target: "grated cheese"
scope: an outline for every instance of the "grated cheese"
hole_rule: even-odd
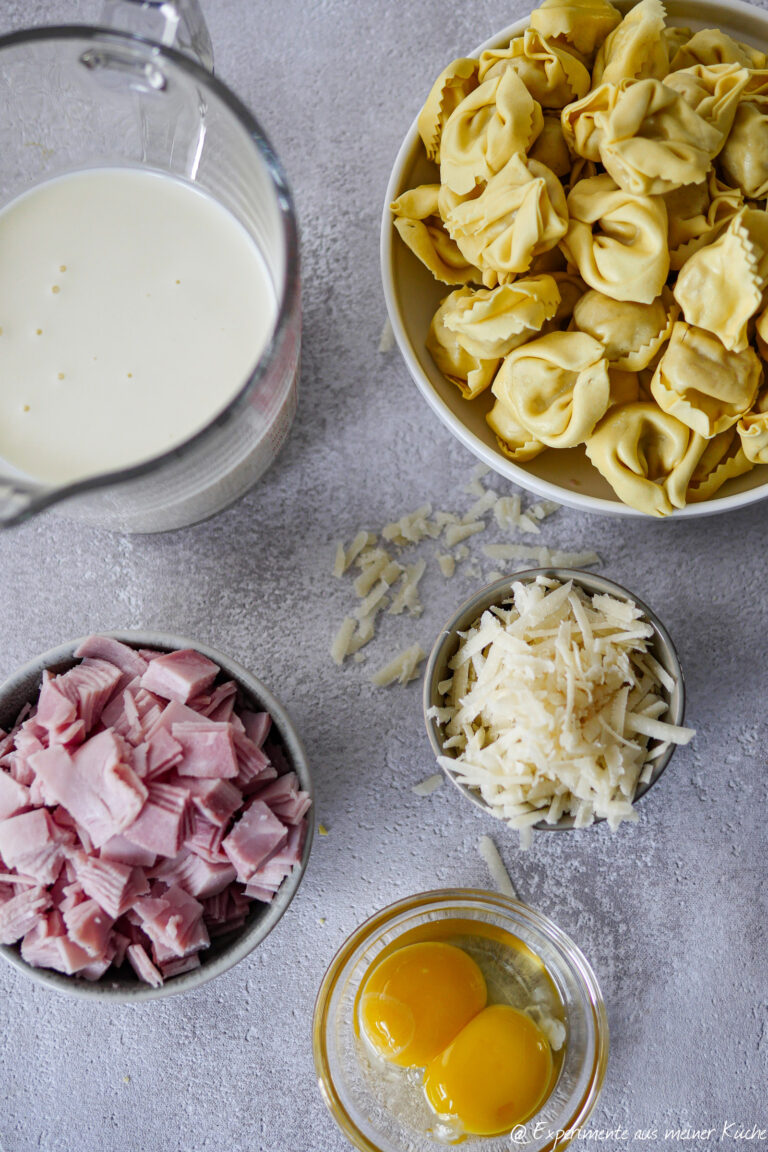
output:
[[[477,521],[470,523],[450,524],[445,527],[444,534],[445,543],[448,548],[452,548],[461,543],[471,536],[485,530],[486,526],[483,521]]]
[[[462,523],[470,523],[476,521],[481,517],[486,515],[495,505],[497,501],[497,497],[496,493],[489,489],[485,489],[480,485],[480,490],[479,497],[468,511],[462,518]]]
[[[455,572],[455,560],[453,556],[449,554],[438,554],[437,558],[442,574],[446,578],[451,578]]]
[[[509,599],[485,612],[465,635],[450,664],[452,677],[438,686],[445,708],[431,712],[442,729],[444,754],[438,762],[460,782],[476,790],[493,813],[521,832],[521,843],[530,839],[530,828],[539,821],[554,824],[564,815],[572,815],[575,827],[586,827],[601,817],[612,826],[637,818],[632,803],[638,784],[651,777],[648,767],[660,753],[654,742],[686,744],[695,733],[658,719],[667,711],[666,684],[657,672],[657,661],[645,651],[654,631],[635,604],[606,595],[589,596],[575,584],[538,577],[534,583],[513,582]]]
[[[494,518],[501,529],[507,531],[513,531],[518,527],[521,511],[521,497],[517,495],[506,497],[499,497],[494,506]]]
[[[417,795],[423,797],[429,796],[440,787],[441,787],[444,781],[444,777],[442,773],[436,773],[416,784],[412,786],[411,791]]]
[[[419,645],[415,644],[401,652],[371,678],[373,684],[379,687],[386,687],[396,682],[406,684],[419,676],[419,665],[425,658],[425,654]]]
[[[392,350],[395,344],[395,338],[393,328],[388,317],[381,332],[378,349],[379,353],[386,353]]]
[[[411,615],[417,616],[421,614],[422,608],[418,598],[418,585],[426,568],[426,561],[420,560],[414,564],[406,566],[400,587],[389,609],[390,614],[399,615],[407,609]]]
[[[350,649],[349,645],[356,627],[356,622],[354,618],[348,617],[343,621],[336,634],[332,643],[330,652],[333,662],[338,665],[342,664],[345,658],[349,653]]]
[[[384,539],[392,542],[401,547],[418,543],[427,536],[434,538],[439,534],[440,528],[428,520],[432,510],[431,505],[426,504],[413,512],[405,515],[397,521],[386,524],[381,534]]]
[[[500,893],[518,899],[518,895],[496,845],[490,836],[484,835],[478,840],[478,848],[489,869],[493,882]]]

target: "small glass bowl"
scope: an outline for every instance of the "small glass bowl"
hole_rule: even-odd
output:
[[[354,1147],[365,1152],[443,1152],[447,1145],[428,1132],[419,1131],[390,1109],[364,1072],[362,1043],[356,1023],[356,1005],[361,984],[375,959],[401,937],[420,927],[458,919],[497,928],[517,938],[541,961],[563,1005],[566,1035],[562,1065],[554,1088],[536,1115],[507,1134],[491,1137],[465,1136],[460,1146],[468,1152],[507,1152],[519,1146],[533,1152],[566,1147],[570,1140],[565,1134],[584,1125],[596,1104],[604,1077],[608,1054],[608,1026],[604,1003],[595,975],[579,949],[551,920],[516,900],[491,892],[467,889],[446,889],[417,894],[394,904],[370,918],[351,935],[334,958],[324,978],[316,1001],[313,1029],[314,1056],[320,1090],[335,1121]]]
[[[481,589],[460,606],[440,631],[428,658],[423,681],[423,708],[427,734],[436,757],[448,756],[455,757],[455,753],[444,749],[442,727],[430,712],[431,708],[442,706],[445,702],[439,691],[439,684],[451,675],[450,663],[459,646],[461,633],[467,632],[486,610],[509,599],[512,585],[517,582],[532,583],[540,576],[564,583],[571,581],[589,595],[604,594],[633,603],[641,610],[644,619],[652,626],[653,632],[647,649],[671,677],[674,685],[671,691],[661,685],[659,691],[669,707],[663,720],[682,727],[685,713],[685,684],[683,672],[675,647],[667,630],[651,608],[623,586],[598,574],[576,569],[549,567],[522,571],[503,577]],[[647,782],[638,784],[632,802],[642,798],[663,774],[675,751],[677,745],[670,743],[665,751],[655,759],[652,772]],[[498,816],[475,788],[462,784],[442,762],[441,767],[448,780],[470,801],[485,812]],[[548,823],[542,819],[532,827],[538,831],[569,831],[575,828],[574,816],[564,815],[555,823]],[[653,739],[648,748],[656,747],[660,742]],[[604,821],[600,816],[588,828]]]

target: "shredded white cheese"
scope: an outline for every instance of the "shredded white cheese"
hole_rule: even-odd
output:
[[[417,616],[421,614],[422,608],[418,598],[418,585],[426,569],[426,562],[422,559],[411,565],[406,566],[399,589],[389,609],[390,614],[399,615],[407,609],[411,615]]]
[[[486,526],[483,521],[475,521],[470,523],[452,524],[447,525],[444,531],[444,535],[445,543],[448,548],[452,548],[458,545],[471,536],[485,530]]]
[[[342,664],[345,658],[350,652],[350,643],[356,627],[356,621],[350,617],[346,617],[342,623],[335,636],[331,646],[331,656],[334,663],[338,665]]]
[[[446,578],[452,578],[455,572],[455,560],[453,556],[449,554],[438,554],[437,558],[442,574]]]
[[[428,796],[441,787],[444,781],[444,777],[442,773],[436,773],[412,786],[411,791],[420,797],[424,797]]]
[[[667,688],[645,651],[654,631],[637,606],[610,596],[589,596],[578,586],[538,577],[534,583],[513,582],[510,599],[488,611],[465,634],[450,664],[451,681],[439,685],[445,708],[435,714],[442,731],[444,754],[439,761],[458,781],[476,790],[492,812],[529,839],[531,827],[540,821],[552,824],[569,814],[578,828],[604,817],[614,829],[621,821],[637,819],[632,803],[638,783],[649,776],[645,769],[658,752],[648,741],[687,743],[695,733],[657,718],[667,711]]]
[[[419,676],[419,665],[425,658],[425,654],[419,645],[415,644],[401,652],[371,678],[373,684],[379,687],[386,687],[396,682],[406,684]]]
[[[388,317],[381,332],[378,349],[379,353],[386,353],[392,350],[395,344],[394,330]]]
[[[518,895],[496,845],[490,836],[482,835],[478,842],[478,848],[489,869],[493,882],[500,893],[519,899]]]

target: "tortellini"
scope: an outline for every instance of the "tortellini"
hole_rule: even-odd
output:
[[[660,195],[686,184],[702,182],[706,179],[712,160],[723,144],[723,133],[690,106],[681,92],[657,80],[644,79],[626,87],[617,97],[614,107],[604,118],[600,144],[600,158],[606,169],[621,187],[634,194]]]
[[[525,32],[474,59],[456,59],[438,77],[417,122],[427,156],[413,166],[425,182],[399,196],[392,205],[395,226],[406,246],[448,291],[432,319],[425,345],[438,369],[485,420],[501,454],[523,465],[547,450],[585,445],[586,456],[623,501],[646,513],[662,517],[692,501],[710,500],[726,482],[768,461],[768,223],[768,65],[766,54],[717,30],[667,26],[663,0],[638,0],[623,18],[614,0],[542,0]],[[424,274],[416,270],[412,291],[420,291]]]
[[[531,25],[541,36],[586,60],[591,58],[610,32],[621,22],[621,13],[607,0],[543,0],[542,4],[531,13]]]
[[[752,209],[742,209],[733,219],[719,239],[695,252],[680,270],[674,293],[688,323],[707,330],[717,335],[727,349],[740,352],[748,347],[748,322],[759,309],[768,279],[768,212]]]
[[[610,367],[633,373],[646,369],[671,333],[677,310],[666,290],[650,304],[617,301],[594,290],[588,292],[577,302],[573,313],[574,323],[579,330],[587,333],[602,343]]]
[[[610,381],[603,346],[587,334],[573,331],[552,333],[529,342],[515,350],[505,358],[492,386],[492,393],[509,408],[515,421],[535,439],[550,447],[571,447],[584,442],[607,410],[610,402]]]
[[[689,481],[706,442],[682,422],[658,408],[655,404],[641,401],[612,408],[586,443],[587,456],[623,501],[642,512],[656,516],[664,516],[685,505]]]
[[[508,68],[514,68],[533,98],[545,108],[561,108],[567,104],[584,96],[590,88],[590,75],[583,63],[574,56],[539,34],[535,29],[530,28],[520,37],[514,38],[506,49],[493,49],[481,53],[479,64],[479,77],[481,81],[500,75]]]
[[[687,502],[698,502],[709,499],[719,490],[726,481],[750,471],[754,464],[746,455],[736,429],[731,428],[704,442],[702,453],[691,477],[687,493]]]
[[[768,99],[763,98],[759,101],[744,100],[738,106],[730,133],[723,148],[718,157],[718,165],[725,180],[736,187],[746,196],[752,199],[762,199],[768,196]]]
[[[686,185],[664,195],[668,218],[668,238],[671,270],[678,271],[695,251],[714,241],[743,206],[743,197],[740,191],[729,186],[718,179],[716,172],[712,169],[706,183]]]
[[[617,83],[624,79],[663,78],[669,72],[669,59],[667,42],[663,34],[665,26],[665,10],[661,0],[640,0],[628,13],[616,29],[611,32],[601,47],[596,60],[592,78],[593,86],[603,83]]]
[[[394,225],[404,243],[431,272],[436,279],[448,285],[462,284],[480,279],[481,275],[478,269],[469,264],[444,227],[439,211],[440,185],[423,185],[402,194],[391,206],[394,217]]]
[[[764,53],[745,44],[736,41],[719,29],[705,29],[696,33],[680,45],[671,60],[670,71],[688,68],[699,64],[708,65],[735,63],[750,69],[763,69],[766,64],[766,57]]]
[[[751,410],[757,397],[763,374],[759,358],[750,346],[738,353],[727,351],[717,336],[678,320],[675,325],[669,342],[658,364],[651,383],[651,392],[659,407],[705,438],[709,439],[733,426]]]
[[[499,77],[484,82],[466,97],[454,111],[443,128],[440,152],[440,181],[458,195],[468,195],[478,183],[485,182],[505,165],[514,153],[526,153],[544,127],[541,107],[530,95],[517,74],[509,68]]]
[[[569,260],[577,267],[582,278],[593,288],[618,300],[629,300],[650,304],[660,294],[669,271],[666,206],[661,198],[631,194],[618,187],[609,175],[604,174],[579,182],[569,194],[567,204],[570,217],[568,232],[562,246]]]
[[[462,288],[450,294],[442,303],[432,320],[426,342],[426,346],[438,368],[446,378],[457,386],[465,399],[472,399],[487,389],[491,384],[500,364],[499,358],[482,359],[467,352],[455,335],[444,325],[444,316],[460,302],[472,297],[472,289]]]
[[[454,293],[451,306],[442,308],[442,322],[467,352],[484,360],[503,357],[538,333],[546,321],[554,317],[560,302],[560,293],[556,282],[550,275],[517,280],[513,284],[503,285],[491,290],[482,289],[467,293]]]
[[[504,400],[496,399],[493,407],[486,417],[486,421],[496,437],[499,448],[508,458],[518,463],[526,462],[541,454],[546,449],[546,445],[532,437],[528,431],[520,425],[510,407]]]
[[[446,227],[467,261],[482,269],[484,283],[489,272],[493,281],[505,282],[528,270],[533,257],[554,247],[567,231],[568,214],[564,191],[556,176],[545,166],[518,153],[514,155],[501,171],[491,178],[480,195],[459,204],[446,216]]]
[[[463,100],[478,84],[478,62],[470,58],[460,58],[452,62],[438,77],[418,118],[417,127],[429,159],[440,163],[440,144],[443,127],[453,112]]]

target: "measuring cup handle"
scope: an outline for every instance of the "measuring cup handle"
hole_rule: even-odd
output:
[[[139,35],[155,41],[165,46],[173,47],[193,57],[209,71],[213,71],[213,54],[210,36],[198,0],[103,0],[101,24],[106,27]]]

